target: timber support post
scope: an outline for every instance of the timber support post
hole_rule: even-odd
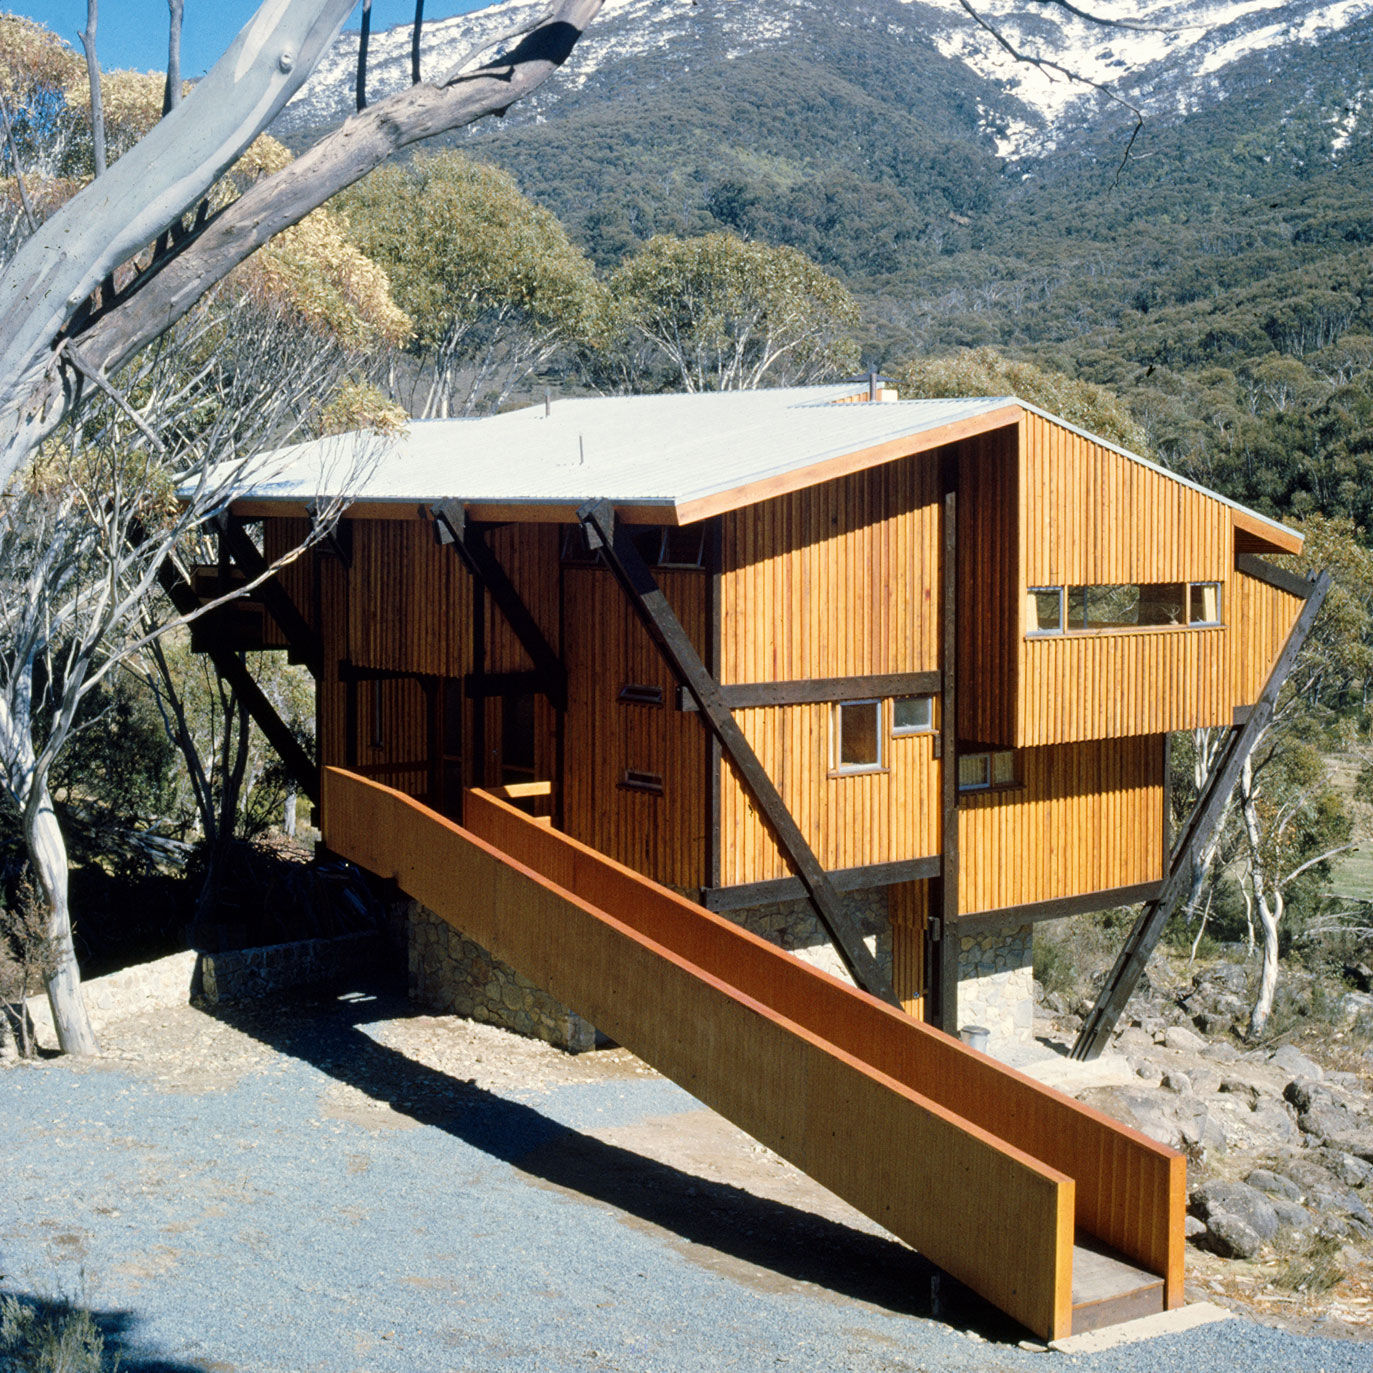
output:
[[[286,723],[281,718],[238,654],[221,646],[210,635],[206,650],[218,673],[235,691],[251,718],[275,750],[290,774],[314,804],[320,804],[320,784],[318,767]],[[161,565],[158,571],[159,582],[180,615],[191,618],[200,610],[199,596],[169,557]]]
[[[934,1004],[933,1024],[950,1035],[958,1035],[958,994],[961,939],[958,927],[959,885],[959,830],[957,772],[957,466],[955,458],[946,460],[941,518],[940,593],[941,688],[939,706],[941,865],[928,912],[927,963]]]
[[[467,520],[465,508],[458,502],[447,499],[430,507],[440,543],[452,545],[473,577],[488,592],[528,655],[539,677],[539,688],[558,712],[566,708],[566,671],[561,661],[478,528]]]
[[[320,636],[309,623],[276,577],[273,569],[240,524],[226,513],[217,523],[221,549],[242,572],[249,582],[258,581],[251,594],[270,614],[287,639],[291,649],[309,670],[317,682],[322,679],[324,655]]]
[[[1195,856],[1206,846],[1222,819],[1244,763],[1271,720],[1280,691],[1313,624],[1332,582],[1328,573],[1323,572],[1313,579],[1293,582],[1282,589],[1306,596],[1304,604],[1259,698],[1241,725],[1235,725],[1172,851],[1169,868],[1158,895],[1145,906],[1130,933],[1069,1055],[1075,1060],[1096,1059],[1104,1049],[1159,940],[1168,919],[1190,881]]]
[[[892,986],[864,942],[861,931],[805,839],[785,803],[724,701],[721,686],[711,675],[623,525],[615,519],[611,504],[603,500],[586,503],[577,513],[593,549],[599,549],[674,676],[690,694],[703,720],[767,823],[784,856],[800,880],[817,915],[859,987],[890,1004],[897,1004]]]

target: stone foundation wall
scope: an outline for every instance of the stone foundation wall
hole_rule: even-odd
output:
[[[722,916],[852,985],[853,981],[838,954],[828,933],[821,924],[809,902],[804,899],[763,905],[736,911],[721,912]],[[891,939],[886,888],[881,887],[840,894],[863,933],[865,943],[889,978],[892,970]]]
[[[1028,924],[1008,930],[961,937],[959,959],[958,1018],[960,1027],[976,1025],[989,1030],[988,1052],[996,1056],[999,1045],[1028,1045],[1033,1040],[1033,927]]]
[[[422,905],[414,901],[408,906],[409,958],[409,995],[413,1001],[432,1010],[497,1025],[577,1053],[595,1046],[596,1034],[594,1027]]]
[[[201,995],[206,1003],[252,999],[303,987],[328,985],[350,976],[374,972],[385,955],[384,939],[377,933],[361,932],[327,939],[318,939],[201,955]]]

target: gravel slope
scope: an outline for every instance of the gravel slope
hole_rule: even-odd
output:
[[[400,998],[359,996],[330,1003],[205,1013],[190,1008],[115,1026],[100,1060],[0,1069],[0,1149],[6,1162],[0,1201],[0,1289],[79,1298],[97,1312],[126,1370],[281,1370],[670,1370],[1016,1370],[1060,1357],[1019,1347],[1023,1334],[977,1301],[945,1286],[938,1319],[931,1319],[929,1270],[921,1260],[624,1052],[572,1058],[484,1027],[416,1015]],[[1120,1370],[1362,1370],[1371,1366],[1369,1345],[1299,1337],[1238,1320],[1070,1361],[1086,1373]]]

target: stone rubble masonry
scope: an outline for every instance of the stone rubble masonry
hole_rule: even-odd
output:
[[[420,903],[408,903],[409,997],[428,1009],[493,1024],[575,1053],[595,1047],[596,1032],[593,1026]]]
[[[189,950],[82,982],[82,991],[93,1028],[98,1035],[110,1022],[130,1015],[187,1005],[195,988],[197,962],[200,958],[200,996],[208,1003],[256,998],[289,989],[334,982],[353,973],[377,967],[378,936],[365,932],[338,937],[204,955]],[[39,1046],[56,1048],[56,1035],[46,995],[28,998],[27,1007]]]
[[[994,1058],[1000,1049],[1033,1043],[1033,927],[1028,924],[1007,930],[960,938],[958,1006],[959,1027],[979,1026],[989,1031],[987,1050]]]
[[[823,971],[853,985],[853,979],[844,965],[830,937],[807,900],[799,899],[721,913],[723,917],[797,956]],[[841,898],[863,933],[865,943],[888,978],[893,970],[887,892],[884,886],[841,893]]]

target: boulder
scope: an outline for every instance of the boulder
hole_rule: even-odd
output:
[[[1332,1105],[1335,1100],[1333,1093],[1318,1081],[1307,1077],[1299,1077],[1287,1083],[1283,1090],[1283,1098],[1288,1102],[1300,1113],[1307,1113],[1317,1106]]]
[[[1202,1243],[1219,1255],[1226,1258],[1251,1259],[1259,1252],[1263,1242],[1260,1236],[1241,1219],[1229,1213],[1221,1212],[1206,1222],[1206,1234]]]
[[[1193,1189],[1189,1199],[1189,1210],[1207,1223],[1209,1229],[1214,1229],[1213,1221],[1219,1216],[1228,1215],[1239,1220],[1262,1241],[1270,1240],[1276,1235],[1279,1222],[1272,1203],[1257,1188],[1246,1183],[1215,1179],[1203,1183]]]
[[[1296,1182],[1284,1174],[1264,1169],[1254,1169],[1243,1179],[1246,1184],[1270,1195],[1295,1203],[1299,1202],[1303,1194]]]
[[[1249,1123],[1255,1134],[1265,1136],[1273,1146],[1295,1144],[1299,1142],[1299,1130],[1288,1109],[1280,1101],[1261,1101],[1253,1107]]]
[[[1209,1042],[1204,1052],[1206,1056],[1213,1061],[1222,1064],[1231,1064],[1237,1062],[1241,1056],[1239,1050],[1232,1044],[1222,1039]]]
[[[1362,993],[1373,993],[1373,969],[1365,962],[1360,961],[1354,964],[1346,965],[1343,970],[1344,977],[1356,990]]]
[[[1373,1165],[1361,1158],[1336,1148],[1325,1148],[1320,1151],[1321,1162],[1336,1179],[1351,1187],[1363,1187],[1373,1178]]]
[[[1293,1078],[1306,1078],[1318,1081],[1324,1077],[1324,1070],[1317,1064],[1290,1044],[1281,1046],[1269,1055],[1268,1062]]]
[[[1200,1035],[1182,1026],[1169,1026],[1164,1030],[1162,1042],[1166,1048],[1177,1051],[1192,1052],[1201,1052],[1206,1046],[1206,1042]]]
[[[1207,1225],[1197,1217],[1187,1215],[1184,1222],[1184,1230],[1185,1238],[1189,1240],[1197,1239],[1207,1233]]]
[[[1340,1019],[1347,1026],[1373,1016],[1373,996],[1363,992],[1347,992],[1340,1000],[1337,1008]]]
[[[1281,1197],[1271,1198],[1271,1204],[1277,1217],[1280,1227],[1303,1234],[1313,1228],[1316,1219],[1305,1208],[1294,1202]]]
[[[1163,1072],[1161,1079],[1161,1086],[1163,1090],[1178,1094],[1192,1093],[1192,1083],[1187,1074],[1174,1070]]]

